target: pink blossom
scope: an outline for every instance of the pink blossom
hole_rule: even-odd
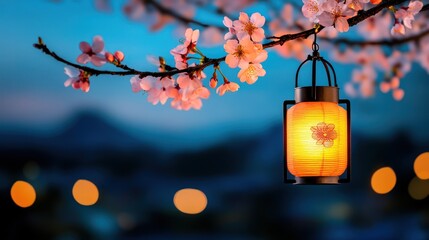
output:
[[[318,16],[322,14],[324,10],[322,7],[322,3],[323,5],[325,1],[323,0],[303,0],[304,6],[303,4],[302,11],[303,15],[307,18],[312,22],[319,22]]]
[[[130,79],[130,82],[132,87],[132,91],[135,92],[143,91],[147,91],[151,89],[153,84],[153,83],[158,79],[151,76],[148,76],[141,79],[139,75],[136,75]]]
[[[228,28],[228,32],[224,35],[224,40],[227,40],[233,38],[236,34],[236,30],[234,29],[233,22],[231,19],[226,16],[225,15],[223,22],[224,25]]]
[[[79,46],[79,47],[82,52],[83,53],[78,56],[77,61],[78,63],[85,64],[88,62],[90,62],[96,66],[101,66],[106,63],[105,58],[102,53],[104,49],[104,42],[101,36],[96,36],[93,38],[93,42],[92,46],[87,42],[81,42]]]
[[[89,74],[82,70],[80,70],[73,68],[65,67],[64,70],[65,74],[69,77],[64,83],[65,88],[66,87],[71,86],[75,89],[80,89],[84,92],[88,92],[90,89],[90,87]]]
[[[239,77],[241,82],[247,82],[248,84],[252,84],[256,82],[259,76],[260,77],[265,76],[266,73],[261,64],[257,63],[255,64],[248,64],[250,65],[246,68],[241,69],[238,74],[238,78]]]
[[[353,97],[357,96],[358,94],[355,89],[355,85],[359,89],[360,95],[365,98],[369,97],[374,95],[374,84],[376,76],[376,72],[375,71],[371,65],[364,65],[363,69],[359,70],[354,70],[352,76],[352,81],[348,83],[345,85],[345,89],[346,93]]]
[[[192,91],[197,88],[202,86],[202,82],[201,79],[190,76],[187,74],[182,74],[178,76],[177,81],[177,82],[182,90],[187,90]]]
[[[283,8],[281,12],[281,17],[285,22],[286,24],[291,25],[292,25],[294,20],[293,17],[293,13],[294,9],[292,5],[287,3],[283,6]]]
[[[172,100],[171,105],[174,108],[178,110],[182,110],[187,111],[191,109],[192,108],[197,110],[201,109],[202,105],[202,101],[201,98],[186,99],[186,100],[183,99],[179,93],[178,97]]]
[[[348,93],[346,94],[352,97],[356,97],[357,95],[357,93],[352,82],[347,82],[345,85],[344,90],[345,88],[345,92]]]
[[[403,89],[395,89],[393,92],[393,97],[396,101],[400,101],[402,100],[404,96],[404,92]]]
[[[390,14],[382,14],[384,15],[379,14],[379,15],[372,17],[369,18],[365,21],[361,22],[358,26],[358,31],[363,35],[369,39],[374,40],[379,39],[386,38],[390,37],[390,32],[389,30],[392,23]]]
[[[414,20],[414,16],[422,9],[423,5],[424,4],[420,1],[410,1],[410,2],[407,8],[402,8],[397,11],[396,10],[395,17],[397,19],[402,19],[405,27],[412,29],[412,23]]]
[[[334,25],[335,29],[340,32],[347,32],[349,29],[349,25],[347,21],[348,18],[354,15],[355,11],[352,11],[354,10],[348,8],[347,5],[342,2],[338,2],[335,0],[327,0],[322,6],[324,10],[324,11],[319,17],[319,23],[324,26],[328,27]]]
[[[252,14],[249,20],[249,16],[246,13],[242,12],[240,12],[240,14],[239,19],[234,21],[233,24],[234,28],[236,32],[237,38],[241,41],[243,38],[250,37],[251,40],[255,42],[261,42],[265,37],[264,31],[263,28],[262,28],[265,22],[265,17],[261,15],[261,14],[257,12]]]
[[[241,69],[247,66],[249,62],[253,61],[258,55],[258,49],[252,41],[248,38],[244,38],[239,42],[236,40],[228,40],[224,46],[225,50],[228,54],[225,61],[228,66],[235,69],[238,65]]]
[[[228,81],[225,81],[224,84],[223,84],[217,88],[216,93],[217,93],[221,96],[223,96],[227,91],[234,92],[238,90],[239,89],[239,85],[236,83]]]
[[[170,51],[170,52],[174,57],[176,65],[176,68],[181,69],[187,68],[188,66],[188,62],[187,64],[188,59],[187,55],[190,54],[194,54],[196,51],[196,47],[199,36],[199,30],[192,30],[191,28],[187,28],[185,34],[185,38],[184,43],[179,45],[175,48]]]
[[[215,6],[223,11],[227,13],[230,13],[238,11],[246,7],[255,2],[255,0],[233,0],[235,1],[229,0],[215,0],[214,3]]]
[[[202,79],[203,73],[198,74],[194,74],[190,76],[187,74],[182,74],[178,76],[177,83],[179,84],[177,89],[179,89],[174,96],[172,95],[168,96],[173,99],[171,103],[172,107],[179,110],[188,110],[192,108],[196,109],[200,109],[202,107],[202,103],[201,99],[206,99],[211,95],[208,89],[202,85]]]
[[[165,78],[157,79],[153,82],[151,83],[153,84],[151,88],[147,91],[148,93],[148,101],[152,103],[154,105],[158,104],[159,102],[163,105],[165,104],[169,97],[170,92],[171,94],[170,88],[174,88],[174,79],[173,79],[169,77],[163,77]]]
[[[201,42],[200,40],[201,45],[208,46],[219,45],[217,44],[223,43],[224,39],[223,39],[221,31],[218,28],[214,27],[209,27],[204,29],[201,35]]]

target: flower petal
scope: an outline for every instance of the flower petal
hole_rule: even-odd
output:
[[[251,36],[252,40],[255,42],[260,42],[265,39],[264,29],[260,28],[254,30],[252,35]]]
[[[79,55],[76,60],[78,63],[85,64],[90,61],[90,56],[88,54],[84,53],[83,53]]]
[[[249,23],[249,18],[247,14],[243,12],[240,12],[239,19],[239,21],[247,23],[248,21]]]
[[[91,63],[98,67],[104,65],[106,62],[104,57],[96,56],[98,55],[94,55],[90,57],[90,61],[93,62]]]
[[[265,17],[263,16],[258,12],[252,14],[250,19],[251,21],[254,25],[254,26],[259,28],[263,26],[265,22]]]
[[[92,51],[90,44],[88,42],[82,41],[84,42],[80,42],[79,46],[80,50],[84,53],[88,53],[88,52]]]
[[[76,77],[78,76],[80,72],[76,68],[68,67],[64,67],[64,73],[71,78]]]
[[[104,49],[104,42],[101,36],[95,36],[93,39],[92,49],[94,53],[101,53]]]
[[[324,26],[327,27],[332,26],[334,22],[334,16],[331,14],[327,12],[323,12],[319,17],[319,23]]]
[[[335,29],[336,29],[340,32],[347,32],[349,29],[349,25],[347,19],[344,17],[338,17],[335,22]]]

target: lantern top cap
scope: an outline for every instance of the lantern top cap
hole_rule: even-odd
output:
[[[329,102],[338,103],[339,99],[339,88],[334,86],[308,86],[306,87],[296,87],[295,90],[295,101],[296,103],[303,102]]]

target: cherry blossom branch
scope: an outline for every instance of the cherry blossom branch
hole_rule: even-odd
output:
[[[357,15],[347,20],[350,27],[351,27],[365,20],[370,17],[375,15],[382,10],[391,6],[398,5],[409,0],[387,0],[372,8],[368,10],[364,11],[359,11]],[[287,41],[288,41],[300,38],[306,38],[312,35],[316,32],[316,27],[308,30],[293,34],[287,34],[279,37],[273,36],[266,39],[278,39],[264,44],[264,48],[268,48],[273,47],[277,45],[283,45]],[[325,28],[324,26],[320,26],[317,31],[319,32]]]
[[[73,63],[64,59],[53,52],[39,39],[38,43],[34,44],[35,48],[39,49],[46,54],[51,56],[56,60],[84,71],[91,75],[118,75],[122,76],[127,75],[138,75],[142,78],[147,76],[160,77],[165,77],[172,76],[179,73],[191,73],[202,70],[211,65],[217,65],[221,62],[225,61],[226,57],[214,58],[210,58],[204,57],[201,64],[183,69],[161,72],[140,71],[127,67],[125,68],[121,67],[126,71],[118,71],[100,70],[88,67]],[[376,14],[385,8],[403,3],[409,0],[387,0],[374,7],[366,11],[359,11],[357,15],[349,19],[348,20],[349,25],[353,26]],[[279,37],[270,37],[266,39],[278,39],[267,43],[263,44],[263,48],[270,48],[279,45],[283,45],[285,42],[300,38],[306,38],[316,32],[316,28],[312,28],[298,33],[283,35]],[[182,21],[198,24],[201,26],[209,26],[205,24],[191,19],[183,18]],[[164,8],[153,0],[141,0],[144,2],[146,1],[152,4],[157,4],[168,13],[169,10]],[[319,33],[325,26],[321,26],[317,30]]]
[[[205,58],[202,64],[187,68],[178,70],[174,70],[165,72],[158,72],[140,71],[130,68],[125,65],[118,66],[124,69],[127,71],[118,71],[100,70],[77,64],[71,62],[66,60],[50,50],[43,42],[41,38],[39,38],[39,42],[33,45],[35,48],[39,49],[44,53],[51,56],[58,61],[64,63],[68,65],[84,71],[92,75],[98,76],[99,75],[117,75],[121,76],[132,75],[138,75],[142,78],[148,76],[159,77],[163,77],[172,76],[176,74],[185,72],[190,73],[202,70],[207,66],[219,64],[220,62],[225,61],[225,57],[217,58],[213,59],[209,58]]]
[[[418,34],[411,36],[410,36],[403,38],[391,39],[386,39],[374,41],[359,41],[342,38],[340,39],[333,40],[326,38],[320,38],[320,39],[328,41],[332,43],[333,44],[345,44],[351,46],[378,46],[382,45],[391,46],[400,45],[409,42],[413,41],[417,41],[424,37],[425,36],[429,35],[429,29],[423,31]]]

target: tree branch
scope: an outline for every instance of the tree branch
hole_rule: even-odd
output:
[[[147,76],[160,77],[166,77],[181,73],[191,73],[196,71],[200,71],[211,65],[219,64],[221,62],[225,61],[225,57],[215,58],[216,59],[207,58],[206,57],[202,64],[191,67],[185,69],[162,72],[139,71],[132,69],[124,71],[114,71],[100,70],[76,64],[68,61],[60,57],[49,49],[40,39],[38,43],[34,44],[34,47],[51,56],[58,61],[82,70],[92,75],[122,75],[120,76],[129,75],[138,75],[142,78]],[[400,4],[409,0],[386,0],[378,5],[366,11],[359,11],[357,15],[349,19],[348,20],[349,25],[353,26],[378,13],[383,9],[391,6]],[[304,31],[293,34],[288,34],[278,37],[272,37],[267,39],[278,39],[273,41],[263,44],[264,49],[269,48],[279,45],[283,45],[285,42],[300,38],[306,38],[315,33],[315,27]],[[201,26],[206,26],[205,24],[188,19],[183,19],[183,21],[195,23]],[[154,0],[146,0],[153,4],[157,4]],[[320,26],[319,31],[323,30],[324,26]],[[396,40],[400,42],[405,40]]]
[[[185,24],[189,24],[192,23],[205,28],[210,27],[214,27],[222,30],[226,29],[222,26],[215,26],[211,25],[198,21],[194,19],[185,17],[165,7],[159,3],[155,0],[141,0],[141,3],[144,4],[152,5],[154,7],[161,13],[172,17]]]
[[[320,38],[323,40],[328,41],[334,44],[345,44],[351,46],[377,46],[381,45],[392,46],[399,45],[412,41],[416,41],[427,35],[429,35],[429,29],[428,29],[424,31],[423,31],[418,34],[402,38],[391,39],[387,39],[372,41],[364,41],[366,40],[361,41],[346,39],[345,38],[337,39],[331,41],[331,39],[325,38]]]
[[[378,5],[366,11],[361,11],[355,16],[347,20],[350,27],[351,27],[361,22],[370,17],[375,15],[382,10],[391,6],[397,5],[409,0],[386,0]],[[264,48],[268,48],[273,47],[277,45],[283,45],[287,41],[288,41],[300,38],[306,38],[309,36],[314,34],[317,29],[313,28],[308,30],[293,34],[288,34],[278,37],[271,37],[268,39],[277,39],[279,40],[272,41],[264,44]],[[325,28],[324,26],[319,26],[319,32]]]

